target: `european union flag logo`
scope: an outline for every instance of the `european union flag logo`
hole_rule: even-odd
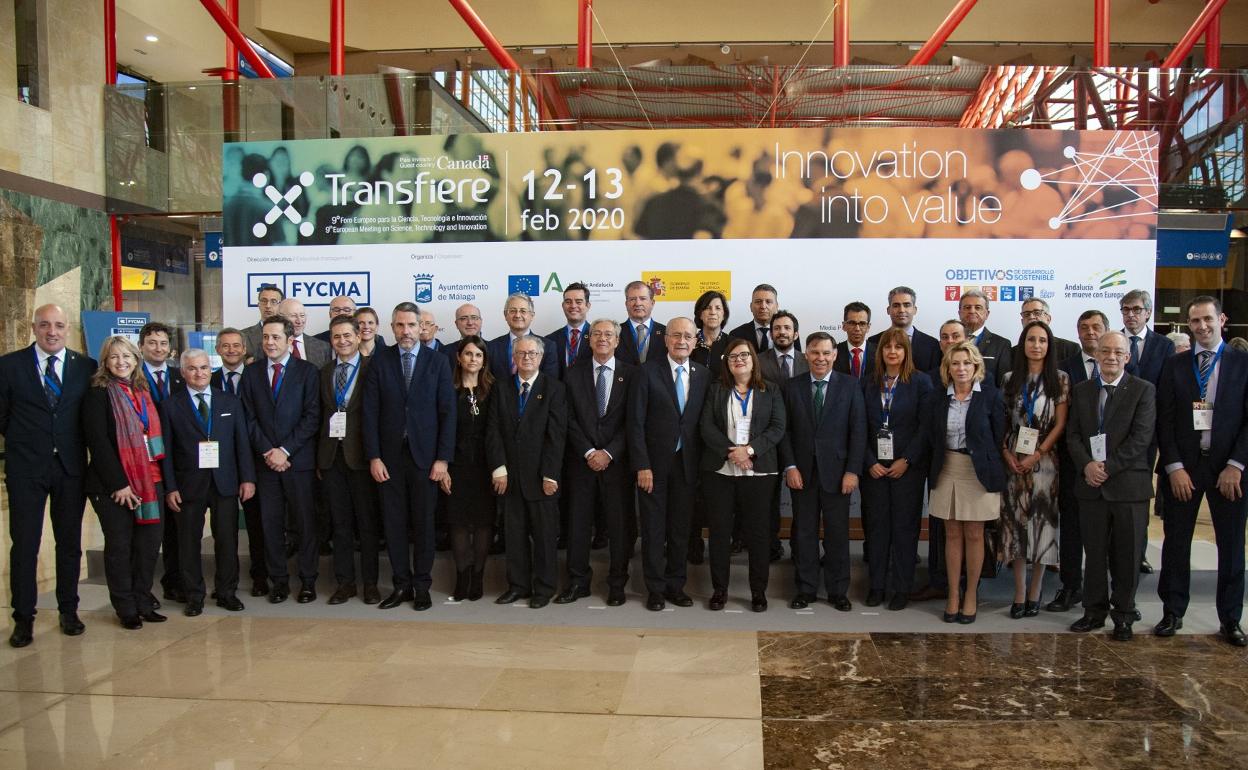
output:
[[[509,275],[508,280],[508,293],[511,294],[521,293],[534,298],[540,294],[540,280],[539,276],[535,274],[529,275]]]

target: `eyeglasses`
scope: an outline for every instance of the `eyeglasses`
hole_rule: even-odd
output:
[[[1120,310],[1123,315],[1136,315],[1145,313],[1148,310],[1142,306],[1121,306]]]
[[[739,353],[732,353],[725,356],[728,360],[733,361],[743,361],[748,360],[752,357],[749,352],[741,352]]]
[[[1025,310],[1020,312],[1020,316],[1025,319],[1029,319],[1033,318],[1038,319],[1043,317],[1046,311],[1042,309],[1035,309],[1033,310]]]
[[[596,338],[604,338],[608,339],[615,338],[616,335],[614,331],[608,331],[596,330],[590,332],[590,336]]]
[[[510,315],[527,315],[534,312],[526,308],[509,308],[505,310],[505,314]]]
[[[843,321],[843,327],[847,327],[860,328],[869,326],[869,322],[865,321]]]
[[[519,358],[525,359],[532,358],[537,358],[542,354],[538,351],[514,351],[514,355]]]
[[[463,315],[457,317],[456,320],[458,322],[478,322],[481,320],[481,316],[477,315]]]

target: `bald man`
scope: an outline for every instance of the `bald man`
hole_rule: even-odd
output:
[[[5,481],[9,499],[10,539],[10,586],[15,626],[9,641],[14,648],[31,644],[37,596],[37,560],[42,536],[45,506],[51,497],[50,513],[55,541],[57,601],[61,631],[69,636],[80,635],[86,628],[77,616],[81,529],[85,500],[83,477],[86,465],[86,449],[80,426],[79,406],[97,366],[93,359],[65,347],[69,329],[65,310],[55,305],[44,305],[35,310],[32,323],[34,344],[0,357],[0,433],[5,439]]]
[[[332,350],[328,343],[306,334],[307,312],[302,302],[295,299],[285,299],[278,305],[278,314],[290,320],[294,329],[294,337],[291,343],[290,350],[293,357],[305,360],[321,369],[332,357]]]
[[[343,316],[349,317],[353,316],[357,309],[355,301],[350,297],[343,295],[332,298],[328,307],[328,323],[332,324],[333,320],[338,317]],[[331,329],[329,327],[324,331],[313,336],[329,345],[331,342]]]

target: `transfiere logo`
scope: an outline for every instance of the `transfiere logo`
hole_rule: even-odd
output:
[[[283,216],[298,226],[298,232],[304,237],[310,237],[315,229],[313,223],[303,221],[301,214],[293,205],[307,187],[314,183],[314,174],[306,171],[299,176],[299,184],[293,185],[284,194],[270,184],[267,176],[263,172],[253,175],[252,182],[254,186],[263,190],[274,206],[266,213],[263,221],[255,223],[252,229],[254,237],[261,238],[266,235],[270,226]]]

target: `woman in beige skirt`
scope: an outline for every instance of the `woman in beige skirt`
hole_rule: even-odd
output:
[[[977,589],[984,558],[984,522],[998,519],[1001,508],[1001,493],[1005,487],[1005,473],[1000,450],[1004,437],[1006,423],[1004,405],[1000,392],[990,384],[983,383],[985,371],[983,358],[974,343],[967,341],[952,346],[945,352],[940,371],[945,390],[932,392],[925,409],[932,452],[929,480],[930,487],[929,514],[945,521],[945,550],[948,584],[953,589],[958,586],[965,557],[966,589],[962,598],[957,590],[951,590],[943,617],[947,623],[973,624],[977,615]]]

